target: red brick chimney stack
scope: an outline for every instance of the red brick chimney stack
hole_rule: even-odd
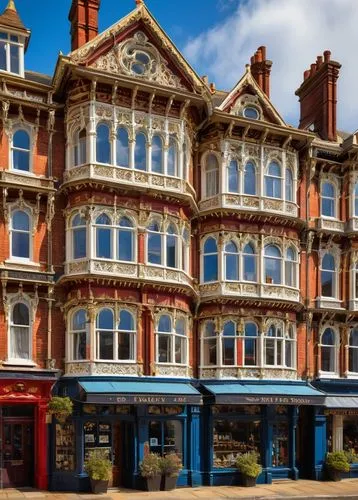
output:
[[[266,59],[266,47],[261,45],[255,53],[251,58],[251,71],[252,75],[256,81],[263,92],[270,98],[270,76],[272,61]]]
[[[303,82],[296,93],[300,101],[300,121],[299,128],[306,129],[313,126],[315,132],[319,134],[322,139],[332,141],[336,141],[337,137],[336,111],[337,101],[337,81],[341,65],[337,62],[331,60],[331,52],[326,50],[322,56],[317,56],[316,63],[311,64],[310,69],[305,71],[303,77]]]
[[[73,0],[69,14],[69,20],[71,23],[71,51],[75,50],[94,38],[98,35],[98,13],[101,0]]]

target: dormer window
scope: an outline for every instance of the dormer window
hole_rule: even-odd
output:
[[[255,107],[251,106],[246,106],[243,110],[243,115],[244,117],[249,119],[258,120],[260,115],[259,114],[258,110]]]
[[[24,47],[23,38],[13,34],[4,32],[0,32],[0,70],[8,72],[19,75],[23,76],[23,57]]]

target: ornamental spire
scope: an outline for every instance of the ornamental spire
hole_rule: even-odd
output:
[[[144,4],[144,0],[135,0],[136,5],[139,6],[143,4]]]
[[[13,0],[9,0],[8,3],[8,4],[5,10],[12,10],[16,12],[16,10],[15,1]]]

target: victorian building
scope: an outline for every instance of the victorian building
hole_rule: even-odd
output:
[[[177,483],[181,486],[232,484],[236,477],[235,459],[239,453],[255,450],[264,468],[258,481],[271,482],[273,478],[320,478],[327,449],[358,451],[358,383],[358,329],[355,323],[357,303],[355,234],[358,215],[356,180],[356,136],[336,132],[336,83],[340,66],[325,52],[309,70],[297,94],[302,107],[299,128],[288,125],[269,100],[271,64],[263,46],[257,50],[236,86],[229,92],[220,91],[194,71],[140,0],[131,13],[98,35],[99,0],[73,0],[70,11],[71,53],[59,56],[53,78],[24,70],[24,55],[30,37],[11,0],[0,18],[0,56],[2,117],[0,150],[1,218],[0,268],[3,303],[0,326],[0,468],[4,485],[32,485],[43,488],[84,491],[90,487],[84,464],[93,449],[100,448],[113,464],[112,486],[141,487],[139,464],[145,454],[177,452],[184,466]],[[51,393],[72,398],[74,413],[64,424],[46,417],[46,405]]]

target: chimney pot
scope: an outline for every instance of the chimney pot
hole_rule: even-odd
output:
[[[262,60],[265,61],[266,59],[266,47],[264,46],[260,46],[259,49],[261,52],[262,56]]]
[[[317,56],[317,60],[316,62],[317,68],[318,70],[323,63],[323,56]]]
[[[303,77],[305,81],[306,80],[310,77],[310,70],[305,70],[304,73]]]
[[[251,64],[252,66],[255,62],[255,59],[253,55],[250,59]]]
[[[210,85],[210,90],[212,94],[213,92],[213,95],[216,91],[216,86],[214,82],[211,82]]]
[[[77,49],[94,38],[98,35],[98,13],[101,1],[102,0],[72,0],[72,2],[68,18],[71,24],[71,50],[73,51]]]
[[[324,61],[325,63],[330,61],[331,53],[331,51],[327,50],[325,51],[324,52]]]
[[[316,72],[316,65],[314,62],[312,65],[311,63],[310,70],[310,76],[313,76]]]
[[[263,60],[263,55],[261,50],[261,46],[257,51],[256,53],[257,55],[256,62],[262,62]]]

